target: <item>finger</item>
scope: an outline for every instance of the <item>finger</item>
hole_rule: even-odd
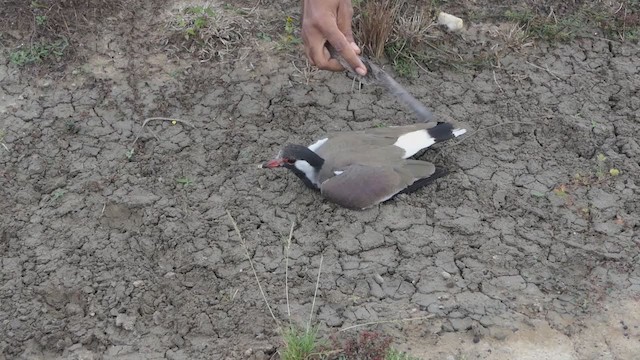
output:
[[[315,64],[319,69],[325,70],[336,71],[341,71],[345,69],[334,59],[331,59],[330,55],[327,48],[323,45],[324,43],[319,41],[317,42],[313,42],[309,50],[310,58]]]
[[[340,2],[339,7],[337,13],[337,25],[339,29],[344,35],[349,43],[355,43],[353,36],[352,29],[353,8],[350,1],[344,1],[344,0]]]
[[[353,49],[356,53],[356,54],[360,55],[361,51],[360,49],[355,42],[351,42],[350,44]]]
[[[330,28],[329,31],[325,31],[328,40],[331,44],[336,50],[358,74],[362,76],[366,75],[366,69],[364,65],[350,44],[340,30],[335,25],[335,28]]]
[[[354,40],[352,28],[353,8],[350,1],[346,1],[342,0],[340,4],[338,11],[337,22],[338,27],[345,37],[350,44],[354,51],[359,55],[361,51]]]

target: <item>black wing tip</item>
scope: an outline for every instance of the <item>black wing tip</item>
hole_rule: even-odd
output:
[[[433,183],[434,181],[447,175],[450,173],[447,169],[443,168],[436,167],[434,173],[430,176],[426,178],[419,179],[398,193],[399,194],[409,194],[414,192],[420,189]]]
[[[447,122],[438,122],[436,125],[428,129],[427,130],[428,134],[437,142],[442,142],[459,136],[466,133],[466,129],[460,128],[455,127],[454,124]]]

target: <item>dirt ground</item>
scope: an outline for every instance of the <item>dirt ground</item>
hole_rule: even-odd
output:
[[[250,28],[239,47],[204,60],[167,40],[165,27],[175,5],[139,1],[117,3],[76,29],[72,54],[62,62],[19,68],[8,60],[21,35],[19,28],[3,33],[0,72],[0,212],[0,359],[269,359],[283,345],[226,211],[236,219],[276,319],[289,321],[285,288],[285,243],[292,221],[296,222],[289,251],[288,296],[292,320],[303,327],[309,319],[321,257],[322,263],[312,321],[326,336],[353,325],[374,323],[338,333],[341,337],[367,328],[393,336],[395,347],[425,359],[640,359],[640,48],[637,42],[606,38],[598,33],[561,44],[536,41],[503,54],[494,66],[472,67],[431,66],[399,81],[437,113],[464,123],[470,130],[461,142],[443,145],[424,154],[452,172],[428,188],[361,213],[338,208],[308,190],[293,174],[257,168],[287,142],[311,143],[326,131],[404,124],[414,121],[404,108],[375,86],[361,87],[345,74],[310,71],[299,48],[279,50],[277,36],[287,15],[299,18],[299,2],[234,2]],[[457,51],[472,57],[504,44],[509,27],[499,22],[473,18],[455,41]],[[144,118],[174,117],[188,122],[151,121],[142,129]],[[469,12],[448,4],[444,9],[464,17]],[[267,37],[251,23],[274,29]]]

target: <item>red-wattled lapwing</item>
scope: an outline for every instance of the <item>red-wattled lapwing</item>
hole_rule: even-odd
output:
[[[430,183],[434,180],[446,174],[446,170],[436,168],[433,163],[408,158],[432,145],[464,134],[466,130],[445,122],[429,122],[410,125],[337,133],[321,139],[309,146],[290,144],[285,146],[274,159],[262,164],[262,168],[274,168],[283,167],[289,169],[303,181],[309,188],[317,190],[330,201],[349,209],[365,209],[390,199],[399,193],[410,193]]]

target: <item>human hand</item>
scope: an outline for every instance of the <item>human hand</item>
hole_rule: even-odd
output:
[[[360,50],[354,41],[351,27],[353,12],[351,0],[303,0],[302,35],[306,54],[310,62],[322,70],[340,71],[345,69],[336,59],[331,58],[329,51],[325,46],[326,40],[334,47],[359,75],[364,76],[367,71],[365,66],[359,58]]]

